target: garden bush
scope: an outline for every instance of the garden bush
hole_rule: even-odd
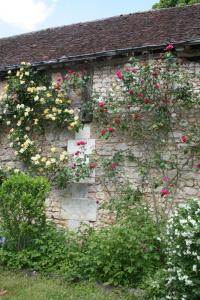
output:
[[[81,238],[81,247],[82,257],[78,257],[79,261],[75,264],[79,266],[78,274],[84,279],[94,279],[105,283],[106,282],[113,285],[136,286],[140,283],[147,274],[154,273],[163,262],[162,244],[158,238],[161,229],[151,216],[148,208],[143,201],[141,192],[129,188],[122,192],[120,196],[110,200],[109,205],[110,209],[116,209],[121,211],[121,215],[118,210],[116,221],[112,224],[96,230],[90,228],[83,232]]]
[[[12,175],[1,184],[0,191],[0,209],[1,227],[2,233],[6,240],[5,246],[7,249],[11,249],[15,251],[19,251],[29,246],[38,235],[44,228],[46,223],[45,210],[45,200],[49,187],[48,181],[42,177],[31,177],[21,173],[20,174]]]
[[[63,231],[50,224],[46,224],[41,231],[37,231],[34,237],[31,226],[30,230],[32,243],[27,243],[26,248],[4,247],[0,249],[0,263],[10,269],[26,269],[43,273],[53,273],[62,275],[68,280],[72,281],[87,280],[94,280],[113,285],[132,286],[138,286],[148,274],[153,274],[163,262],[162,245],[158,238],[160,229],[152,218],[147,207],[144,203],[140,192],[129,189],[126,189],[119,197],[115,197],[117,210],[121,210],[121,214],[117,214],[116,221],[112,224],[96,230],[87,226],[77,232]],[[2,187],[3,192],[5,189],[5,184],[10,181],[16,180],[16,176],[12,177],[5,182]],[[25,235],[28,231],[24,231],[24,226],[18,228],[20,235],[20,229]],[[114,205],[111,198],[109,205],[110,209],[114,209]]]
[[[166,294],[164,299],[185,300],[196,300],[200,299],[200,201],[195,200],[191,200],[177,209],[173,214],[168,223],[166,236],[167,240],[166,255],[167,259],[166,282]]]
[[[31,245],[25,249],[18,251],[2,248],[0,250],[0,264],[12,270],[19,270],[36,271],[42,273],[51,274],[49,273],[58,274],[63,274],[63,268],[67,273],[67,277],[71,279],[72,273],[72,268],[74,261],[73,256],[78,254],[78,248],[77,237],[75,233],[58,229],[52,224],[47,224],[42,232],[34,239]]]

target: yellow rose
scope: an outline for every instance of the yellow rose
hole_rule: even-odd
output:
[[[54,147],[52,147],[51,150],[52,153],[55,153],[56,152],[56,148]]]
[[[49,110],[50,109],[45,109],[44,112],[44,114],[48,114]]]

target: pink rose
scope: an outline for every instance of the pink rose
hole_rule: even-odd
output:
[[[116,71],[116,74],[119,80],[122,80],[123,76],[122,77],[122,72],[120,71]]]
[[[86,141],[82,140],[81,140],[77,142],[78,147],[79,146],[86,145],[88,143]]]
[[[169,195],[169,191],[166,189],[162,189],[161,192],[161,196],[164,197]]]
[[[165,46],[165,51],[172,51],[170,50],[174,49],[174,45],[172,43],[168,43],[166,47]]]
[[[181,141],[182,143],[186,143],[187,141],[187,137],[185,135],[181,137]]]

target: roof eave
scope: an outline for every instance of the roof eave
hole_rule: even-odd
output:
[[[120,49],[116,49],[112,50],[86,54],[82,55],[70,56],[63,56],[59,58],[50,60],[48,60],[32,63],[32,66],[36,68],[41,69],[54,65],[57,65],[65,63],[77,63],[96,61],[99,59],[111,57],[116,57],[122,55],[126,55],[129,53],[141,53],[145,51],[149,51],[153,53],[153,52],[162,51],[166,45],[166,43],[158,45],[145,45],[138,47],[126,48]],[[181,50],[181,47],[189,46],[193,46],[200,45],[200,39],[194,39],[196,40],[191,40],[176,42],[174,42],[174,45],[177,50]],[[9,70],[15,70],[19,69],[20,65],[21,64],[18,64],[14,65],[8,65],[1,69],[0,70],[0,75],[5,75],[5,73]]]

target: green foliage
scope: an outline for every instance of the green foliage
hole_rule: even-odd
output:
[[[147,274],[151,274],[163,263],[162,244],[158,238],[160,233],[160,229],[150,215],[148,209],[143,203],[141,194],[137,191],[126,190],[121,198],[121,204],[118,198],[116,208],[122,212],[118,214],[115,223],[97,230],[87,227],[76,233],[68,231],[57,230],[53,225],[45,225],[38,230],[41,224],[40,219],[34,219],[36,223],[29,227],[19,227],[14,241],[23,235],[27,238],[26,234],[31,235],[31,243],[23,244],[21,249],[14,247],[7,247],[7,243],[0,250],[0,264],[9,268],[17,270],[22,269],[36,270],[42,273],[57,273],[61,274],[68,280],[74,281],[81,280],[93,280],[111,284],[113,285],[136,286],[143,281]],[[3,183],[3,188],[5,191],[5,184],[8,180]],[[7,235],[8,242],[12,238]],[[15,206],[15,211],[19,208]],[[33,227],[37,229],[33,232]],[[11,182],[13,181],[13,177],[11,177]],[[134,209],[131,208],[134,204]]]
[[[31,244],[33,240],[43,228],[45,225],[45,208],[44,204],[46,195],[49,189],[49,185],[46,179],[41,177],[30,177],[24,174],[17,174],[11,176],[6,180],[2,184],[0,190],[0,210],[1,226],[3,233],[6,239],[6,247],[14,250],[18,251],[26,247]]]
[[[38,271],[42,273],[60,273],[64,266],[70,273],[71,261],[73,262],[73,257],[74,253],[77,253],[78,248],[77,239],[76,235],[72,232],[66,232],[56,228],[55,226],[48,224],[39,232],[37,232],[37,236],[33,237],[32,242],[27,248],[20,251],[15,251],[3,248],[0,251],[0,260],[1,264],[11,269],[16,270],[26,269],[34,271]]]
[[[77,256],[78,262],[75,264],[78,265],[77,274],[83,279],[93,279],[114,285],[133,286],[137,286],[144,278],[148,274],[153,273],[163,262],[162,243],[158,238],[161,229],[152,218],[147,207],[142,200],[141,192],[132,190],[127,188],[117,200],[115,205],[113,202],[108,208],[116,213],[117,217],[115,223],[96,230],[90,228],[82,232],[80,239],[82,257]]]
[[[136,207],[144,210],[145,214],[144,215],[149,216],[148,213],[148,209],[147,204],[144,204],[143,199],[143,195],[141,191],[139,189],[135,190],[129,186],[125,186],[120,190],[119,195],[116,195],[109,200],[109,202],[101,206],[107,208],[111,213],[114,212],[116,216],[116,220],[123,220],[121,219],[129,220],[132,222],[134,217],[137,216],[137,212],[135,209]],[[142,215],[141,213],[140,218]]]
[[[114,285],[137,286],[148,273],[152,273],[160,264],[161,257],[159,241],[157,239],[157,233],[156,226],[151,222],[146,220],[145,223],[139,216],[140,212],[138,210],[138,218],[131,223],[125,222],[119,223],[103,228],[98,231],[91,230],[88,234],[88,236],[83,248],[84,254],[80,262],[80,273],[84,279],[91,278]]]
[[[159,2],[155,4],[154,4],[152,8],[158,9],[162,8],[166,8],[178,6],[190,5],[193,4],[200,3],[200,0],[160,0],[160,2]]]

